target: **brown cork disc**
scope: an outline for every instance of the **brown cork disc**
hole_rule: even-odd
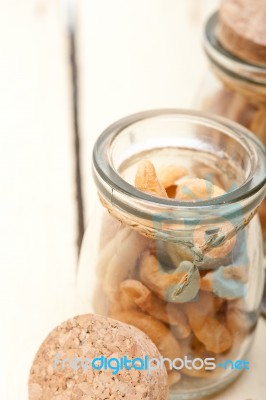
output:
[[[119,360],[125,356],[130,360],[147,357],[152,358],[160,358],[160,353],[154,344],[143,332],[132,326],[108,318],[93,314],[89,314],[75,317],[63,323],[52,331],[42,344],[36,355],[30,372],[29,383],[29,400],[102,400],[106,399],[121,400],[166,400],[168,393],[167,373],[164,367],[152,371],[121,368],[115,375],[111,369],[93,369],[89,361],[102,356],[108,359],[115,358]],[[84,369],[84,362],[89,367]]]
[[[222,0],[219,16],[218,33],[218,38],[224,48],[236,56],[252,64],[266,65],[266,0]]]

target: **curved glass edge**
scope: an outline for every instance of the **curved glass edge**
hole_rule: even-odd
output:
[[[228,210],[228,205],[232,205],[252,197],[257,193],[262,192],[261,198],[265,197],[266,185],[266,152],[264,147],[256,137],[250,132],[239,124],[230,121],[224,118],[187,110],[171,109],[164,109],[160,110],[152,110],[131,115],[123,119],[118,121],[106,129],[100,136],[96,142],[93,153],[93,158],[94,178],[100,192],[104,189],[106,198],[112,197],[112,203],[119,200],[119,196],[125,195],[130,199],[142,203],[142,205],[169,208],[173,210],[197,210],[200,208],[206,211],[215,210],[218,206]],[[114,139],[125,129],[129,126],[135,123],[153,118],[166,116],[187,119],[189,118],[190,122],[205,124],[221,131],[226,131],[236,138],[240,138],[247,144],[253,163],[250,177],[238,188],[221,196],[204,201],[190,202],[182,202],[153,196],[138,190],[123,179],[116,171],[113,167],[110,158],[109,149]],[[254,154],[258,154],[257,162],[253,162],[256,158]],[[123,200],[121,206],[123,209]],[[99,181],[102,180],[104,184]]]

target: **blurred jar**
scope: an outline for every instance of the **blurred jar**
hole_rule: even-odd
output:
[[[218,366],[228,360],[244,360],[252,342],[259,312],[263,289],[262,242],[260,226],[255,212],[265,196],[266,162],[264,147],[241,126],[219,118],[206,117],[199,113],[166,110],[147,112],[131,116],[116,123],[107,129],[96,142],[93,155],[93,172],[99,198],[99,202],[84,238],[80,260],[78,282],[80,307],[79,312],[95,312],[131,324],[144,331],[155,343],[164,357],[170,360],[167,364],[171,399],[186,399],[197,398],[218,391],[237,377],[240,371],[229,366],[225,369]],[[142,159],[151,160],[157,171],[164,170],[164,185],[169,197],[158,197],[136,189],[133,184]],[[165,174],[168,167],[172,171],[181,167],[186,171],[183,179],[204,178],[207,191],[218,190],[219,197],[208,196],[206,200],[195,199],[199,193],[190,193],[190,187],[184,187],[184,193],[191,194],[190,201],[179,201],[173,198],[174,187],[179,182],[171,182],[171,176]],[[170,363],[175,361],[175,367],[171,370]],[[208,369],[210,358],[214,364]]]
[[[241,124],[251,130],[266,145],[266,66],[258,65],[254,65],[238,58],[233,53],[226,50],[221,44],[217,37],[219,22],[219,14],[215,12],[206,23],[204,42],[204,48],[209,61],[210,69],[196,101],[196,108],[202,111],[226,117]],[[259,210],[266,247],[266,199]]]

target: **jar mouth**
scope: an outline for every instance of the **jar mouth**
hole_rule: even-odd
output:
[[[173,210],[198,210],[199,208],[207,210],[215,209],[219,206],[227,206],[238,202],[248,198],[265,188],[266,180],[266,154],[263,146],[258,139],[247,130],[240,125],[230,121],[224,118],[193,111],[174,109],[163,109],[143,112],[132,115],[118,121],[106,129],[99,137],[95,144],[93,152],[93,171],[96,184],[100,193],[113,204],[119,203],[119,207],[123,209],[125,200],[126,199],[136,200],[135,205],[132,205],[131,209],[137,208],[137,204],[156,207],[157,206],[163,207],[166,210],[170,208]],[[138,190],[121,176],[118,170],[115,159],[119,158],[122,153],[126,154],[127,149],[123,145],[123,137],[131,133],[130,129],[138,124],[143,124],[153,122],[155,126],[163,121],[183,123],[187,122],[193,127],[197,127],[197,132],[199,132],[199,128],[206,127],[217,132],[223,132],[224,138],[228,137],[230,149],[236,153],[240,151],[246,158],[248,162],[244,168],[248,169],[248,173],[243,182],[240,186],[228,192],[221,196],[206,200],[192,201],[179,201],[172,199],[157,197]],[[185,134],[180,137],[187,141],[187,146],[191,148],[198,146],[200,142],[193,141],[194,131],[188,139]],[[114,145],[118,140],[122,140],[122,150],[118,154],[114,149]],[[157,142],[158,146],[163,143],[169,145],[166,135],[161,142]],[[173,127],[173,138],[167,138],[175,141],[178,144],[181,140],[175,140],[175,131]],[[151,143],[157,143],[151,131]],[[123,195],[123,198],[117,199],[116,195]],[[185,142],[180,144],[182,148],[186,147]],[[205,137],[208,143],[209,138]]]
[[[243,80],[248,83],[260,85],[266,85],[266,67],[264,66],[257,65],[246,62],[235,56],[224,48],[220,43],[217,37],[216,33],[218,24],[219,16],[219,12],[215,12],[207,21],[205,30],[204,35],[204,48],[207,55],[210,60],[227,74],[237,79]]]

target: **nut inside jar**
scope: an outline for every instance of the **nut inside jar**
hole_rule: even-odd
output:
[[[166,365],[169,375],[169,384],[173,388],[188,388],[192,380],[205,383],[217,379],[224,371],[205,367],[206,360],[214,359],[217,364],[229,358],[234,359],[240,354],[241,345],[249,336],[256,325],[250,315],[246,297],[250,265],[243,253],[243,239],[249,228],[244,226],[240,234],[230,221],[219,219],[219,224],[209,226],[201,225],[199,220],[192,228],[186,231],[177,226],[179,235],[172,239],[143,234],[138,228],[137,222],[129,227],[121,216],[119,223],[114,223],[115,217],[110,215],[104,218],[102,237],[106,237],[111,232],[108,242],[102,241],[97,269],[98,273],[97,312],[104,313],[113,318],[130,324],[144,331],[154,342],[164,358],[174,360],[184,356],[188,362],[176,374]],[[195,159],[191,166],[186,162],[178,164],[174,155],[169,163],[163,163],[160,157],[151,159],[139,159],[138,163],[131,162],[121,167],[121,173],[139,190],[156,197],[195,202],[221,196],[238,182],[239,176],[230,165],[225,175],[221,164],[210,163],[205,164]],[[202,260],[198,263],[198,254],[205,248]],[[99,310],[99,287],[103,306]],[[154,165],[159,158],[158,167]],[[202,368],[197,367],[202,362]]]

